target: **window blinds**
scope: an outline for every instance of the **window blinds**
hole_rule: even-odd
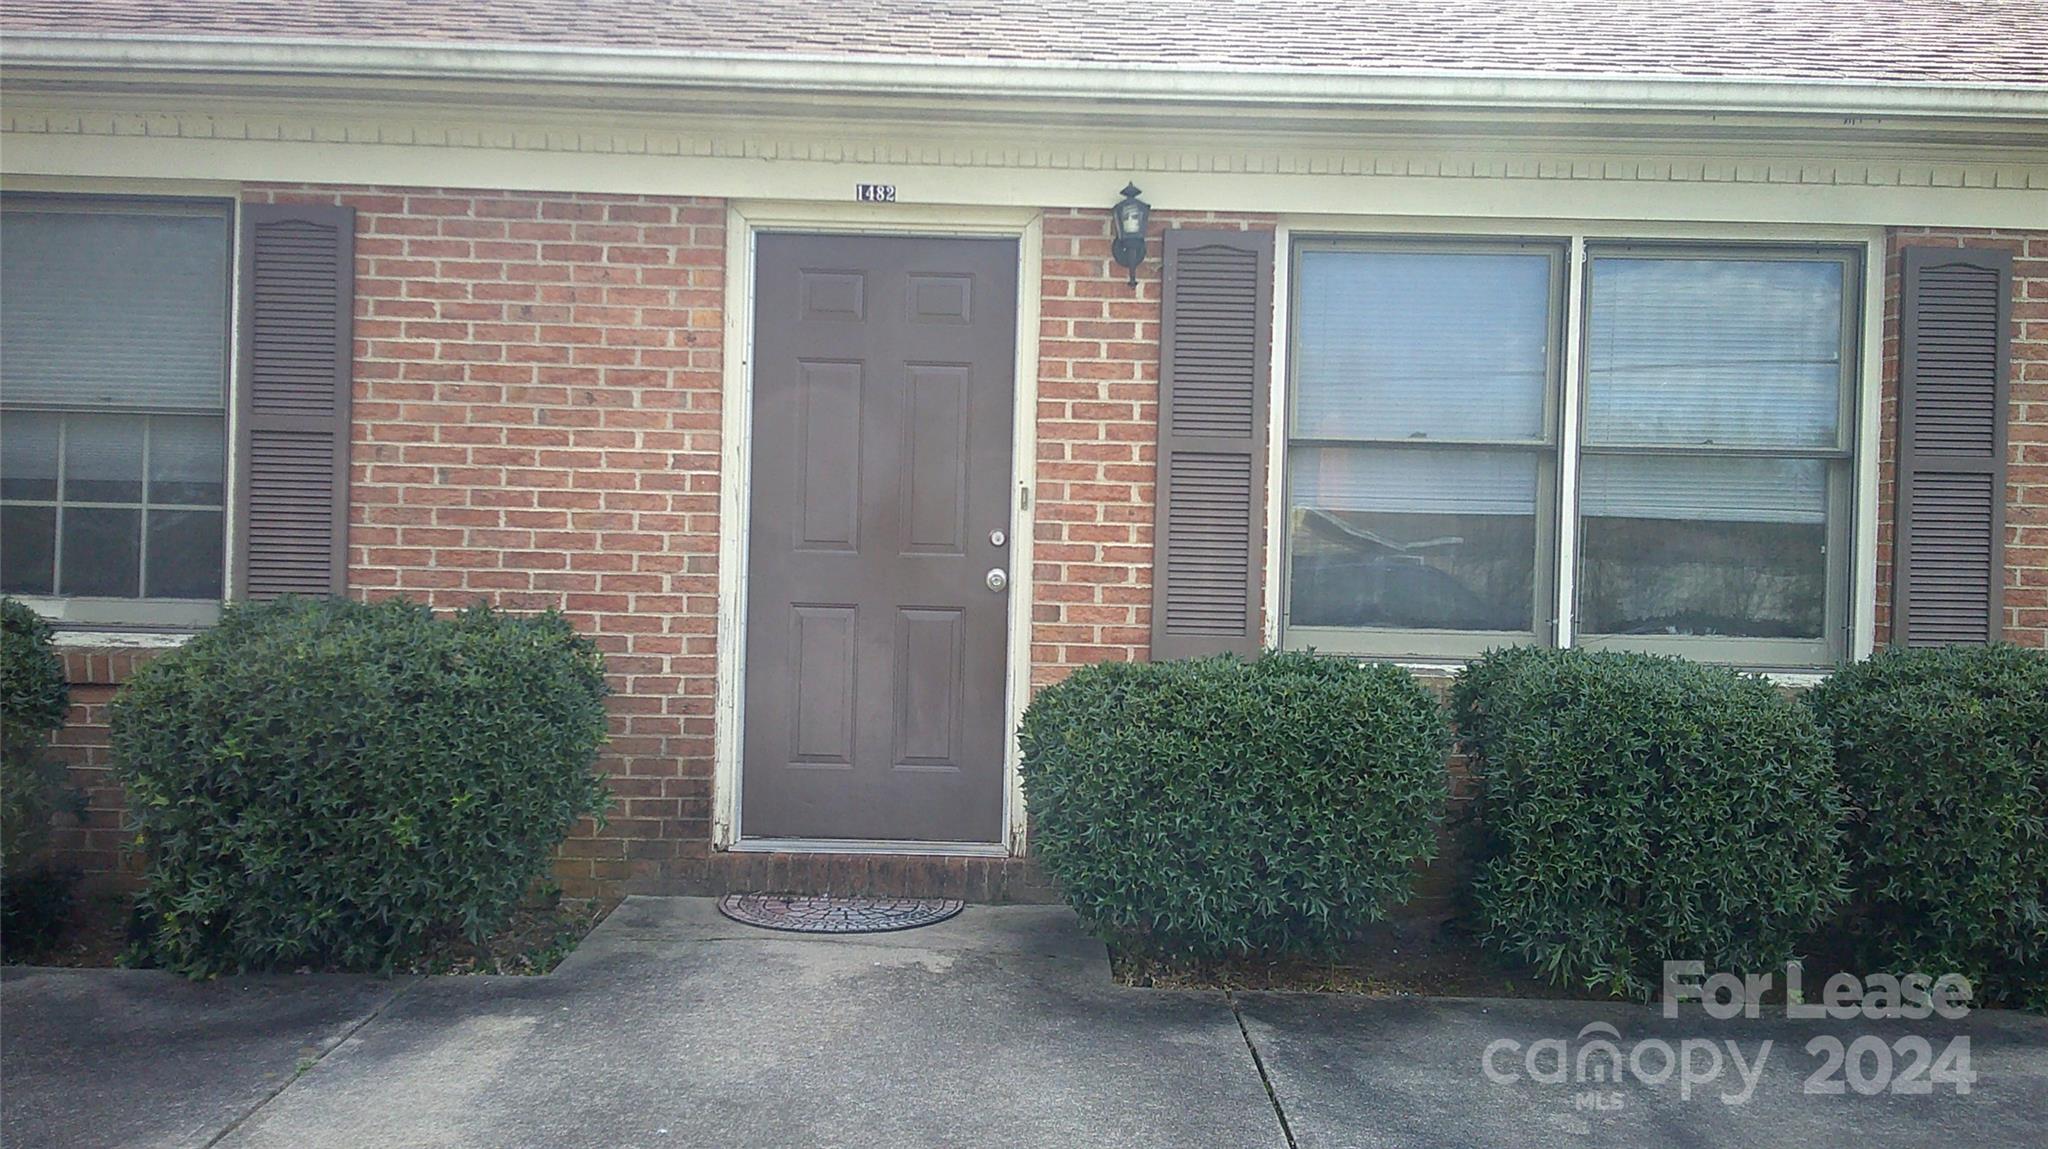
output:
[[[1583,455],[1580,485],[1580,511],[1583,516],[1689,521],[1825,523],[1827,511],[1827,460],[1807,458],[1688,457],[1631,455]]]
[[[1769,447],[1835,447],[1842,371],[1843,267],[1836,261],[1608,258],[1592,260],[1586,348],[1585,440],[1588,444]]]
[[[224,407],[228,288],[228,230],[223,215],[17,208],[0,215],[0,401],[9,405],[214,412]]]
[[[1339,511],[1408,514],[1479,515],[1530,515],[1535,513],[1538,465],[1534,452],[1475,450],[1438,451],[1397,448],[1294,446],[1289,457],[1293,505]]]
[[[1296,438],[1536,440],[1543,438],[1549,344],[1555,324],[1550,314],[1552,259],[1548,254],[1310,251],[1299,255],[1294,431]]]

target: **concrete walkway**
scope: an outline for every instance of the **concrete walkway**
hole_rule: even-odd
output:
[[[820,940],[736,926],[699,899],[630,899],[549,978],[265,978],[195,986],[149,972],[8,970],[0,994],[0,1142],[18,1149],[97,1146],[376,1147],[966,1146],[1309,1147],[1576,1144],[1625,1146],[2027,1144],[2048,1124],[2048,1021],[2000,1012],[1935,1023],[1669,1022],[1632,1006],[1127,990],[1110,983],[1104,952],[1058,907],[971,908],[948,924],[902,933]],[[1940,1084],[1928,1095],[1807,1094],[1808,1039],[1820,1034],[1969,1039],[1976,1080],[1966,1096]],[[1599,1021],[1615,1029],[1624,1056],[1639,1043],[1713,1042],[1753,1066],[1763,1040],[1773,1041],[1753,1089],[1727,1104],[1743,1083],[1729,1055],[1713,1081],[1696,1046],[1691,1077],[1599,1088],[1549,1081],[1551,1062],[1522,1053],[1549,1038],[1578,1050],[1582,1029]],[[1875,1080],[1871,1053],[1857,1084]]]

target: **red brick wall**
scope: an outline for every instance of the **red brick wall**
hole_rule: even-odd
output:
[[[68,813],[58,815],[48,854],[53,865],[76,870],[85,877],[88,890],[129,885],[139,869],[139,859],[125,853],[125,796],[112,775],[109,749],[109,703],[118,686],[156,651],[144,649],[113,649],[98,651],[66,651],[62,658],[72,700],[65,727],[54,737],[55,753],[68,762],[70,783],[85,796],[84,815],[76,820]]]
[[[1129,271],[1112,261],[1109,213],[1105,210],[1047,210],[1044,219],[1033,575],[1032,681],[1035,687],[1058,681],[1079,664],[1145,659],[1149,651],[1153,518],[1156,478],[1162,232],[1173,227],[1272,229],[1272,216],[1211,213],[1159,213],[1152,218],[1150,245],[1135,288],[1129,285]]]
[[[602,760],[616,798],[606,828],[570,841],[559,872],[569,889],[656,875],[677,856],[708,851],[717,581],[724,208],[719,200],[401,189],[256,188],[250,201],[342,202],[357,209],[356,346],[349,589],[364,598],[403,595],[450,608],[481,599],[515,609],[558,608],[605,650],[610,671],[612,739]]]
[[[724,212],[717,200],[369,188],[260,187],[249,199],[345,202],[358,209],[356,346],[350,587],[364,597],[404,594],[446,607],[484,599],[511,608],[559,607],[606,650],[613,679],[613,741],[603,761],[618,800],[604,832],[583,831],[567,845],[560,873],[571,890],[713,888],[723,884],[898,889],[908,884],[974,896],[1031,896],[1032,875],[1002,861],[952,861],[909,870],[901,861],[713,855],[709,849],[716,607]],[[1050,684],[1085,662],[1145,658],[1149,645],[1162,231],[1173,226],[1272,227],[1270,216],[1160,213],[1136,289],[1110,258],[1107,211],[1054,209],[1044,216],[1031,683]],[[1898,246],[1909,243],[1994,242],[2020,252],[2013,392],[2007,637],[2048,646],[2048,233],[1894,233],[1888,277],[1879,554],[1879,637],[1889,597]],[[86,824],[59,830],[58,858],[102,878],[118,876],[120,797],[105,768],[105,701],[136,655],[72,657],[77,704],[63,744],[92,800]]]
[[[2013,251],[2015,260],[2006,533],[2005,639],[2024,645],[2048,648],[2048,231],[1983,231],[1940,229],[1896,229],[1888,235],[1885,277],[1877,555],[1877,642],[1884,645],[1891,625],[1892,553],[1896,491],[1898,355],[1901,251],[1906,246],[1993,246]]]

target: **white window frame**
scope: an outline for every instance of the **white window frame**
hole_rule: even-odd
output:
[[[1806,458],[1827,464],[1823,621],[1821,636],[1811,639],[1689,635],[1594,634],[1586,627],[1582,602],[1570,614],[1576,644],[1591,649],[1620,649],[1681,655],[1704,661],[1777,668],[1836,665],[1850,646],[1848,608],[1857,416],[1854,375],[1839,389],[1835,445],[1827,448],[1720,449],[1709,453],[1715,457]],[[1590,273],[1590,261],[1609,258],[1834,262],[1842,267],[1844,327],[1840,334],[1840,352],[1848,372],[1856,372],[1864,317],[1856,303],[1864,271],[1859,253],[1842,244],[1638,241],[1605,241],[1586,245],[1583,268]],[[1633,449],[1616,443],[1587,447],[1583,442],[1574,445],[1581,462],[1585,454],[1675,456],[1689,453],[1677,447],[1648,445]],[[1583,510],[1575,504],[1565,504],[1563,514],[1576,521],[1575,534],[1583,534]],[[1592,313],[1591,286],[1576,300],[1582,319]],[[1575,380],[1582,423],[1586,399],[1584,378]]]
[[[220,214],[226,224],[228,293],[224,339],[223,414],[222,597],[212,600],[16,594],[11,595],[67,632],[93,632],[179,635],[202,629],[217,622],[233,588],[236,536],[237,460],[240,330],[240,185],[205,182],[11,178],[1,191],[10,203],[74,202],[81,211],[112,203]]]
[[[1579,548],[1578,477],[1583,395],[1585,280],[1589,246],[1620,244],[1643,247],[1850,248],[1859,256],[1858,292],[1845,288],[1845,304],[1856,325],[1852,392],[1845,405],[1855,421],[1844,432],[1853,449],[1847,495],[1848,570],[1831,590],[1830,623],[1836,622],[1832,600],[1840,599],[1840,633],[1827,636],[1840,658],[1866,658],[1875,646],[1876,552],[1885,252],[1883,228],[1812,225],[1684,223],[1621,220],[1491,219],[1294,215],[1281,218],[1276,231],[1275,331],[1272,346],[1268,457],[1268,525],[1264,566],[1265,646],[1278,648],[1288,641],[1283,625],[1287,538],[1287,414],[1291,409],[1292,251],[1301,238],[1474,239],[1552,239],[1568,246],[1564,357],[1560,387],[1558,484],[1553,555],[1555,565],[1552,645],[1580,646],[1574,616]],[[1789,682],[1816,681],[1828,666],[1791,661],[1737,663]],[[1359,652],[1362,657],[1384,657],[1418,669],[1454,671],[1463,660]],[[1712,643],[1675,649],[1707,662],[1717,658]]]
[[[1283,453],[1298,445],[1352,444],[1389,450],[1442,450],[1477,449],[1524,454],[1536,461],[1530,628],[1520,631],[1465,629],[1312,626],[1282,622],[1290,645],[1332,653],[1404,658],[1475,657],[1494,647],[1548,642],[1555,629],[1556,518],[1545,509],[1559,505],[1557,441],[1564,365],[1562,315],[1572,307],[1567,291],[1568,244],[1550,237],[1349,237],[1299,236],[1289,255],[1299,251],[1541,256],[1550,261],[1546,313],[1550,351],[1544,364],[1541,427],[1535,439],[1434,439],[1423,442],[1388,438],[1299,436],[1295,432],[1294,404],[1289,401],[1274,432],[1283,437]],[[1293,556],[1287,532],[1291,524],[1292,469],[1284,467],[1273,474],[1283,491],[1282,512],[1286,520],[1277,523],[1276,543],[1281,549],[1281,611],[1286,611]],[[1292,307],[1298,300],[1298,281],[1284,284]]]

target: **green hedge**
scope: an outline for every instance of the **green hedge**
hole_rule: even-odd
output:
[[[1795,957],[1800,943],[1843,899],[1838,797],[1826,738],[1809,713],[1763,679],[1675,658],[1623,653],[1524,649],[1498,651],[1470,665],[1452,686],[1453,710],[1480,785],[1481,847],[1473,893],[1486,944],[1516,959],[1531,961],[1554,979],[1645,997],[1658,986],[1665,960],[1701,960],[1710,971],[1767,971]]]
[[[47,752],[51,734],[64,725],[70,696],[62,665],[53,648],[51,626],[26,605],[12,598],[0,598],[0,944],[10,956],[34,952],[53,937],[71,908],[71,876],[35,858],[47,843],[52,818],[60,809],[78,809],[82,797],[68,785],[64,766]]]
[[[607,793],[593,766],[606,729],[602,656],[559,615],[514,616],[479,608],[441,617],[413,603],[284,599],[229,609],[218,626],[143,666],[115,698],[112,720],[114,762],[133,809],[147,861],[139,958],[194,976],[301,965],[387,971],[450,931],[478,941],[500,926],[535,881],[548,874],[555,851],[577,818],[602,812]]]
[[[1851,808],[1848,845],[1857,902],[1851,920],[1861,962],[1868,971],[1962,973],[1971,978],[1981,997],[2048,1009],[2048,653],[2009,646],[1927,649],[1892,648],[1837,673],[1808,696],[1814,713],[1833,735],[1839,775]]]
[[[1292,654],[1272,654],[1250,663],[1229,656],[1180,662],[1094,665],[1041,692],[1026,714],[1020,735],[1034,851],[1091,929],[1157,956],[1189,957],[1319,950],[1337,944],[1409,896],[1418,864],[1432,857],[1445,798],[1448,733],[1438,701],[1401,669]]]

